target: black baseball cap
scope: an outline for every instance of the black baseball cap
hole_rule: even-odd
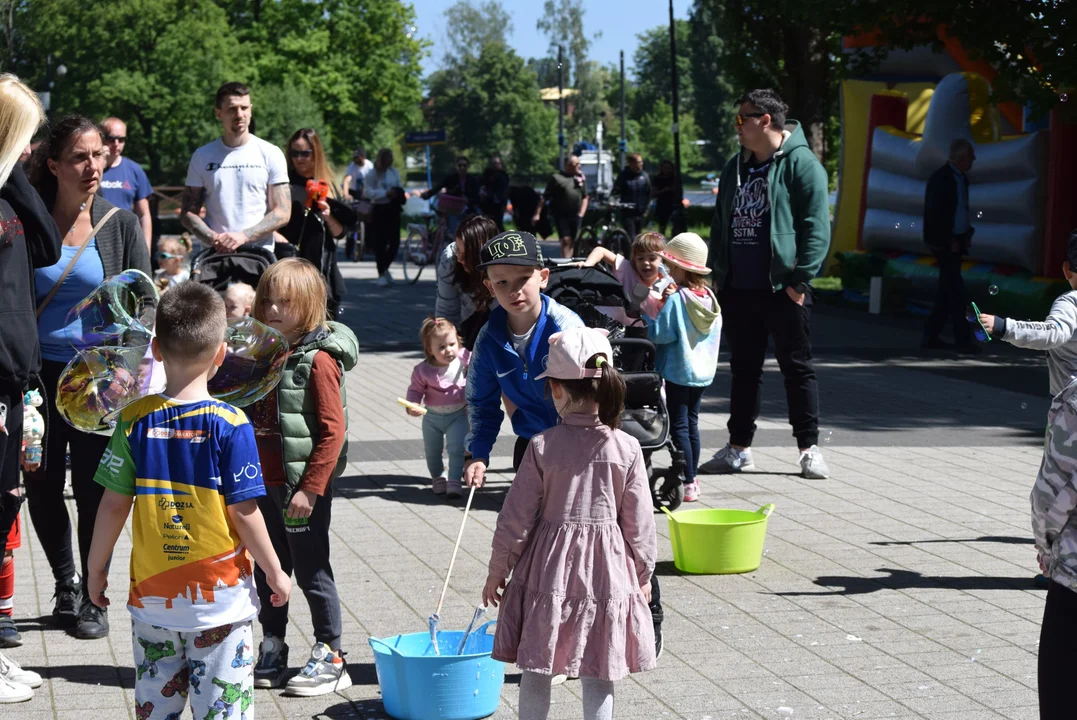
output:
[[[495,236],[481,248],[479,268],[484,268],[494,265],[512,265],[542,267],[543,263],[542,252],[535,237],[531,233],[520,231],[506,231]]]

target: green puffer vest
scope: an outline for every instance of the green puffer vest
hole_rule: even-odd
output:
[[[314,399],[308,391],[314,357],[320,350],[329,353],[342,369],[340,396],[344,410],[345,432],[348,425],[346,386],[343,373],[351,370],[357,363],[358,342],[354,333],[345,325],[329,321],[326,326],[313,331],[295,347],[287,360],[283,376],[277,388],[279,417],[287,484],[293,489],[298,486],[305,472],[319,432],[319,419],[314,406]],[[348,442],[346,437],[331,479],[339,478],[346,465]]]

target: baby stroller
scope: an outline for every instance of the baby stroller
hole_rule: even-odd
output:
[[[197,253],[192,261],[191,280],[207,285],[219,293],[223,291],[232,283],[246,283],[256,290],[260,278],[266,269],[277,260],[272,252],[256,246],[243,246],[238,251],[227,253],[218,253],[214,248],[209,247]]]
[[[596,307],[612,306],[629,307],[622,284],[602,266],[583,268],[567,266],[562,262],[549,262],[550,276],[545,294],[578,313],[587,326],[611,331],[609,337],[614,353],[613,363],[621,372],[626,385],[625,408],[621,417],[623,430],[637,439],[644,453],[654,507],[675,510],[682,504],[684,497],[684,456],[674,445],[670,436],[670,422],[664,399],[662,378],[655,371],[657,347],[645,337],[626,337],[626,328],[600,311]],[[659,449],[667,449],[671,458],[671,467],[654,470],[651,463],[652,454]],[[638,335],[634,328],[628,328],[629,334]]]

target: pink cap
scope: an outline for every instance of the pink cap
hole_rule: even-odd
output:
[[[560,380],[569,380],[601,377],[602,368],[586,368],[587,362],[596,355],[604,355],[606,364],[612,362],[613,350],[607,338],[608,334],[607,329],[575,328],[552,334],[549,339],[549,351],[544,372],[538,375],[536,379],[550,378]]]

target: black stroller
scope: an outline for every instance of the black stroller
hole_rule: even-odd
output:
[[[238,251],[227,253],[218,253],[214,248],[209,247],[197,253],[193,259],[190,280],[207,285],[219,293],[226,290],[229,285],[235,283],[246,283],[256,290],[260,278],[267,268],[277,260],[272,252],[259,247],[243,246]]]
[[[560,262],[549,261],[550,277],[545,293],[560,303],[575,311],[588,327],[610,330],[609,338],[614,351],[614,364],[621,372],[626,385],[625,408],[621,417],[623,430],[637,439],[644,453],[655,510],[665,507],[673,511],[682,504],[684,497],[684,456],[674,445],[670,436],[670,422],[663,395],[663,381],[655,370],[657,349],[640,327],[627,328],[595,308],[608,306],[631,307],[620,281],[602,266],[579,268]],[[667,449],[671,458],[671,467],[654,470],[651,463],[652,454],[659,449]]]

